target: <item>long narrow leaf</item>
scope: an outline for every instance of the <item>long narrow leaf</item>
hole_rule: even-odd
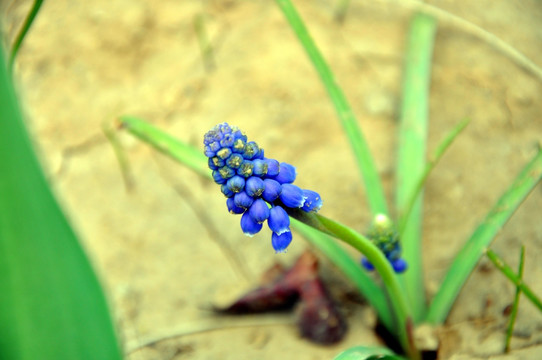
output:
[[[523,281],[520,276],[516,275],[512,269],[494,252],[490,249],[486,249],[486,254],[492,262],[502,273],[504,275],[517,286],[532,303],[535,306],[542,312],[542,300],[537,296],[534,293]]]
[[[121,354],[105,298],[97,279],[75,235],[51,193],[28,138],[6,67],[3,51],[0,50],[0,289],[0,359],[25,360],[121,359]]]
[[[505,347],[505,352],[509,352],[511,340],[519,307],[519,303],[521,291],[521,287],[516,285],[516,290],[507,328],[506,334]],[[523,282],[524,265],[525,257],[525,247],[522,245],[520,252],[519,267],[517,275],[520,281]]]
[[[542,153],[540,149],[535,157],[529,162],[517,177],[513,183],[492,208],[484,220],[477,228],[455,258],[430,306],[426,321],[435,324],[444,322],[461,288],[476,265],[479,259],[500,230],[531,191],[542,178]]]
[[[416,183],[415,189],[409,197],[409,199],[406,203],[405,209],[401,211],[401,222],[399,225],[399,232],[402,233],[407,222],[408,222],[409,216],[416,201],[423,188],[428,177],[448,148],[459,134],[461,133],[470,121],[466,118],[453,128],[442,141],[434,152],[433,156],[426,165],[422,175]]]
[[[141,119],[133,116],[122,116],[118,119],[121,127],[126,129],[133,135],[137,137],[141,140],[151,145],[159,151],[169,156],[190,168],[200,175],[206,178],[210,178],[207,159],[202,152],[162,131]]]
[[[427,134],[428,130],[428,102],[432,52],[437,24],[434,18],[423,14],[416,14],[411,21],[408,40],[402,96],[397,167],[396,196],[396,203],[398,214],[408,205],[410,195],[416,191],[416,185],[423,173],[425,167]],[[423,318],[426,309],[423,280],[423,272],[421,254],[421,244],[422,204],[423,192],[419,194],[409,213],[409,221],[398,220],[400,224],[404,224],[401,235],[404,252],[404,257],[409,265],[409,269],[404,276],[408,296],[413,307],[415,323]]]
[[[9,66],[10,72],[13,67],[14,61],[23,42],[23,41],[40,9],[43,2],[43,0],[35,0],[30,11],[27,16],[20,30],[17,35],[15,40],[12,46],[9,61]]]
[[[310,35],[301,18],[292,4],[290,0],[276,0],[296,35],[299,39],[320,77],[329,95],[350,143],[358,163],[358,167],[361,173],[365,186],[366,193],[371,211],[375,215],[380,213],[389,216],[385,197],[380,178],[377,171],[367,143],[350,106],[340,87],[336,83],[334,76]]]

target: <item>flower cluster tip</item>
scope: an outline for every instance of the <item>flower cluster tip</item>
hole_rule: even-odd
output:
[[[298,208],[307,212],[316,212],[322,207],[322,200],[319,194],[311,190],[302,189],[293,184],[297,175],[296,168],[290,164],[265,157],[264,151],[256,142],[248,141],[247,137],[237,127],[224,123],[215,126],[204,135],[204,153],[208,158],[208,165],[212,172],[213,179],[221,188],[222,193],[227,197],[226,204],[229,212],[233,214],[241,214],[241,228],[246,235],[253,236],[261,230],[265,220],[272,232],[271,243],[277,253],[285,252],[292,240],[292,234],[290,228],[290,218],[285,208]]]

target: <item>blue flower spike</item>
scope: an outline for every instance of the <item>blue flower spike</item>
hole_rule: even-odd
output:
[[[286,209],[300,209],[306,212],[316,212],[322,207],[322,200],[319,194],[311,190],[304,190],[293,184],[297,175],[296,168],[292,165],[265,157],[263,149],[254,141],[248,141],[247,137],[236,127],[223,123],[216,126],[204,135],[204,154],[209,158],[208,165],[212,172],[213,179],[221,188],[222,193],[227,197],[226,203],[229,212],[233,214],[242,214],[240,223],[243,231],[247,236],[252,236],[261,231],[265,220],[272,232],[271,243],[276,253],[285,253],[292,240],[292,234],[290,230],[290,219]],[[390,258],[396,268],[406,267],[406,263],[401,263],[399,258]]]
[[[396,273],[402,273],[407,270],[408,264],[401,256],[402,249],[401,248],[399,236],[395,230],[392,222],[385,214],[377,214],[374,219],[368,234],[367,236],[384,254],[392,266]],[[372,264],[364,257],[361,261],[362,266],[369,271],[374,270],[374,265]]]

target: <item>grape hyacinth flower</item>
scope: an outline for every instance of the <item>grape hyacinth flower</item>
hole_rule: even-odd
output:
[[[407,263],[401,256],[401,252],[402,252],[399,240],[399,235],[394,229],[392,222],[386,215],[379,214],[376,215],[370,230],[367,236],[384,254],[392,266],[396,273],[401,273],[407,270]],[[361,263],[366,269],[370,271],[374,270],[374,266],[365,257],[361,259]]]
[[[212,172],[213,180],[221,186],[221,190],[227,199],[226,203],[229,212],[235,214],[241,214],[241,228],[246,235],[253,236],[261,230],[265,220],[272,232],[272,245],[277,253],[285,252],[292,240],[292,236],[290,228],[290,219],[286,209],[291,208],[298,208],[306,212],[316,212],[322,207],[322,200],[319,194],[311,190],[304,190],[293,184],[297,176],[296,169],[293,165],[264,157],[264,150],[254,141],[247,142],[247,137],[236,127],[223,123],[216,126],[204,135],[204,154],[209,158],[208,165]]]

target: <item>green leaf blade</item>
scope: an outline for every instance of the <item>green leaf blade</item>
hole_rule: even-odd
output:
[[[96,276],[81,246],[53,196],[42,172],[27,135],[7,70],[2,51],[0,51],[0,120],[3,126],[0,135],[0,219],[0,359],[37,359],[52,360],[91,359],[122,359],[121,353],[106,300]]]
[[[351,107],[341,89],[336,82],[334,76],[308,31],[303,21],[290,0],[275,0],[278,4],[299,40],[321,79],[334,107],[355,155],[361,175],[365,185],[366,194],[371,211],[374,215],[379,214],[389,215],[387,204],[381,181],[368,145]]]
[[[400,122],[399,131],[399,148],[397,164],[396,199],[397,212],[403,216],[408,215],[410,220],[399,219],[402,228],[401,239],[404,251],[404,257],[410,267],[404,276],[407,294],[412,305],[415,322],[419,322],[425,314],[426,308],[424,293],[423,274],[421,251],[421,242],[422,208],[423,192],[420,191],[412,206],[408,204],[411,196],[416,190],[417,184],[425,169],[426,147],[428,128],[428,104],[432,53],[437,24],[435,18],[419,13],[413,17],[409,30],[407,51],[403,84]],[[410,209],[408,214],[401,213],[408,205]]]
[[[535,157],[527,164],[516,178],[512,184],[491,209],[484,220],[477,228],[455,258],[430,306],[427,317],[427,321],[433,324],[439,324],[444,322],[451,308],[463,285],[490,243],[519,206],[542,178],[542,152],[540,149]]]

